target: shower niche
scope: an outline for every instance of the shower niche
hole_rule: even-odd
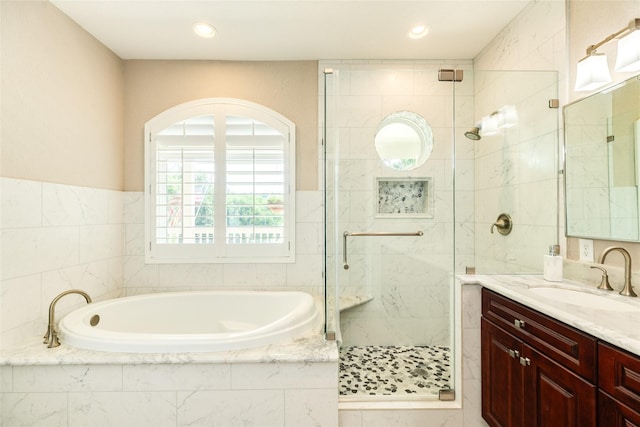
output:
[[[433,202],[431,182],[431,178],[426,177],[424,178],[376,178],[376,185],[377,189],[376,212],[376,218],[433,218]]]

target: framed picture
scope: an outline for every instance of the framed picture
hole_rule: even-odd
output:
[[[419,178],[377,178],[376,218],[410,218],[414,217],[429,218],[433,218],[433,195],[432,178],[428,177],[423,177]]]

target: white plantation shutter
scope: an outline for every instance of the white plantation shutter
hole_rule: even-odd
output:
[[[199,243],[201,235],[213,235],[214,218],[213,211],[214,185],[214,159],[213,140],[210,140],[208,147],[194,145],[190,138],[184,138],[184,145],[175,145],[175,143],[168,143],[159,138],[157,151],[156,170],[156,240],[158,244],[176,243],[179,239],[180,243]]]
[[[285,160],[284,151],[287,137],[262,123],[242,117],[227,116],[226,137],[226,219],[228,243],[233,246],[227,248],[231,253],[235,250],[258,252],[265,249],[254,245],[271,245],[270,251],[281,250],[285,239],[285,214],[284,210],[285,200],[288,196],[285,192]]]
[[[147,124],[149,139],[147,158],[148,199],[147,208],[149,224],[146,228],[149,240],[147,262],[293,262],[293,243],[295,218],[294,199],[291,190],[295,169],[293,164],[295,157],[294,145],[291,141],[293,124],[280,116],[265,114],[265,108],[255,108],[255,104],[215,103],[199,105],[212,114],[198,115],[167,124],[156,125],[160,130],[154,133],[151,121]]]

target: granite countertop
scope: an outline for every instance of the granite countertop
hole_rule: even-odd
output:
[[[564,280],[560,282],[553,282],[545,281],[541,275],[458,275],[458,280],[463,284],[478,284],[493,291],[565,323],[602,340],[640,356],[640,298],[619,295],[617,291],[601,291],[594,287],[570,280]],[[593,306],[587,307],[580,305],[579,294],[575,300],[544,297],[537,294],[531,289],[549,287],[569,289],[595,294],[602,298],[601,306]],[[607,304],[612,304],[612,308],[607,308]],[[621,311],[619,307],[626,308]]]

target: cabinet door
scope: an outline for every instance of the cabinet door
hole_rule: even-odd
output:
[[[514,337],[495,325],[483,318],[481,323],[482,379],[482,416],[491,427],[522,427],[523,404],[522,399],[522,370],[517,362],[522,348],[522,343]]]
[[[527,345],[523,345],[524,391],[524,419],[526,427],[596,427],[596,387]]]
[[[599,387],[614,398],[637,412],[640,412],[640,358],[637,356],[604,343],[600,343],[598,350],[599,370]]]
[[[627,406],[615,400],[603,391],[600,391],[598,396],[599,404],[599,422],[598,427],[640,427],[640,414]]]

